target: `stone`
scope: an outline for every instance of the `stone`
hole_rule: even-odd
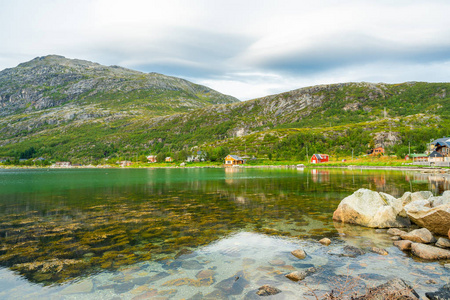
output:
[[[217,273],[213,270],[208,269],[206,270],[199,271],[196,275],[196,278],[199,279],[205,278],[214,277],[214,275]]]
[[[300,271],[294,271],[284,276],[293,281],[298,281],[303,280],[307,276],[306,272]]]
[[[331,244],[331,240],[328,238],[324,238],[320,240],[319,239],[319,243],[323,244],[323,245],[327,246]]]
[[[284,261],[280,259],[275,259],[270,261],[269,260],[269,264],[273,266],[284,266],[286,264],[285,261]]]
[[[435,245],[436,246],[442,248],[450,248],[450,241],[449,239],[440,237],[440,239],[439,237]]]
[[[64,288],[61,292],[62,295],[66,295],[82,293],[90,293],[93,289],[94,286],[92,280],[83,280],[85,281],[78,282],[68,286],[69,287]]]
[[[432,208],[424,210],[412,211],[407,211],[407,214],[411,221],[420,226],[428,229],[433,232],[444,236],[448,235],[450,228],[450,204],[445,204]]]
[[[444,264],[444,268],[449,269],[450,271],[450,263],[448,264]]]
[[[418,191],[420,192],[415,192],[411,194],[411,201],[427,200],[428,199],[433,196],[432,192],[428,191]]]
[[[401,230],[397,228],[391,228],[387,230],[387,233],[394,236],[402,236],[400,235],[404,234],[408,232]]]
[[[402,227],[408,226],[410,224],[408,219],[398,216],[398,208],[397,199],[389,195],[376,192],[366,189],[359,189],[359,190],[342,200],[333,214],[333,220],[346,223],[352,223],[368,227],[379,228]]]
[[[380,255],[387,255],[389,254],[387,250],[380,248],[376,247],[372,247],[371,249],[370,247],[370,251],[376,253]]]
[[[419,300],[420,298],[416,291],[403,280],[398,278],[395,278],[391,280],[374,288],[369,288],[366,294],[352,299],[359,300],[368,300],[366,299],[374,300],[397,299]]]
[[[429,198],[432,199],[431,204],[432,202],[432,207],[436,207],[441,205],[450,204],[450,191],[445,191],[442,196],[433,197]]]
[[[183,261],[181,265],[182,267],[183,268],[189,270],[201,270],[203,267],[204,266],[197,261],[195,260],[185,260],[187,261]]]
[[[219,289],[230,295],[238,295],[242,293],[244,289],[249,283],[249,281],[247,280],[243,271],[239,271],[233,276],[229,278],[223,280],[215,285],[215,288]]]
[[[412,243],[411,246],[411,250],[413,254],[423,259],[429,260],[450,259],[450,250],[448,250],[429,245],[417,243]]]
[[[434,292],[429,292],[425,293],[425,295],[428,299],[433,300],[439,300],[450,299],[450,283],[447,283],[447,284],[438,289],[438,291]]]
[[[407,250],[411,250],[411,246],[412,242],[408,240],[402,240],[398,241],[395,241],[393,244],[401,250],[403,251]]]
[[[316,272],[318,270],[314,267],[311,267],[307,269],[302,271],[295,271],[290,273],[284,276],[291,280],[294,281],[298,281],[302,280],[308,276]]]
[[[409,240],[413,242],[422,243],[434,243],[436,240],[428,229],[424,228],[420,228],[422,229],[417,229],[405,234],[401,235],[402,240]]]
[[[282,291],[276,288],[269,285],[264,285],[260,287],[256,293],[257,295],[262,296],[266,296],[275,295],[282,292]]]
[[[401,240],[401,237],[399,236],[393,236],[392,235],[391,240],[396,241]]]
[[[408,217],[408,212],[414,213],[417,212],[422,211],[426,211],[430,209],[431,207],[431,203],[427,200],[416,200],[418,201],[414,201],[404,206],[402,213],[403,215],[403,211]]]
[[[366,254],[365,253],[363,250],[356,247],[347,245],[343,248],[344,252],[342,255],[342,256],[351,257],[353,258],[362,255]]]
[[[306,252],[304,250],[300,249],[296,249],[291,252],[291,254],[300,259],[302,259],[306,258]]]

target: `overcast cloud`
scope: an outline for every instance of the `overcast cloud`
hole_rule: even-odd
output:
[[[409,81],[450,81],[450,1],[430,0],[426,1],[402,0],[389,1],[339,0],[314,1],[212,0],[198,1],[92,0],[0,0],[0,69],[9,68],[38,56],[53,54],[93,61],[107,65],[118,65],[146,72],[156,72],[188,79],[244,100],[312,85],[353,81],[363,81],[395,83]]]

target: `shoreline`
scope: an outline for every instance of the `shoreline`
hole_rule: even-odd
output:
[[[399,166],[381,166],[359,165],[344,165],[340,166],[320,165],[305,165],[301,164],[297,165],[285,164],[287,165],[242,165],[230,167],[231,166],[204,165],[206,166],[137,166],[125,167],[106,165],[99,165],[95,166],[91,165],[85,166],[59,167],[45,166],[47,167],[33,166],[16,166],[18,165],[8,166],[0,165],[0,169],[10,170],[13,169],[182,169],[189,168],[194,169],[198,168],[237,169],[312,169],[334,169],[365,170],[383,170],[406,171],[421,171],[427,173],[450,173],[450,168],[436,167]]]

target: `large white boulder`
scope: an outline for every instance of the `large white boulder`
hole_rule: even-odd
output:
[[[401,201],[387,194],[375,192],[367,189],[359,189],[359,190],[342,200],[333,215],[333,220],[347,223],[351,223],[376,228],[402,227],[410,225],[409,219],[398,216],[398,214],[402,208],[402,203]]]

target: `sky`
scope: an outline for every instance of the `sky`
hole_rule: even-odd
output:
[[[450,0],[393,0],[389,1],[343,0],[289,1],[247,0],[166,0],[162,1],[150,0],[0,0],[0,70],[13,67],[37,57],[52,54],[92,61],[105,65],[117,65],[145,72],[156,72],[189,80],[243,100],[251,99],[313,85],[346,82],[372,82],[399,83],[409,81],[448,82],[450,75]]]

